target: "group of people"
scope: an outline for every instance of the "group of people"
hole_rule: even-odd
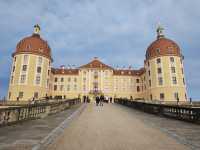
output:
[[[110,97],[110,98],[106,96],[105,98],[102,94],[101,96],[96,96],[95,101],[96,99],[96,106],[100,106],[98,105],[103,106],[103,102],[110,103],[108,102],[112,103],[112,97]]]
[[[96,106],[101,105],[99,106],[103,106],[104,98],[104,96],[102,95],[100,96],[96,96]]]
[[[83,96],[83,102],[86,103],[90,103],[90,100],[88,96]]]

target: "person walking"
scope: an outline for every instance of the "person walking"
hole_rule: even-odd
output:
[[[83,96],[83,102],[86,103],[86,96]]]
[[[100,97],[100,106],[103,106],[104,96],[102,94]]]
[[[96,106],[100,105],[99,104],[99,100],[100,101],[98,96],[96,96],[95,100],[96,98]]]
[[[112,97],[110,97],[110,103],[112,103]]]

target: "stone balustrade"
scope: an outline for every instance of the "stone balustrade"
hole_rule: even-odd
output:
[[[200,124],[200,102],[179,102],[171,101],[166,102],[158,101],[138,100],[132,100],[120,98],[119,99],[115,99],[115,103],[116,103],[131,107],[136,109],[141,110],[145,112],[163,116],[174,118],[176,119],[188,121]]]
[[[15,102],[10,101],[1,102],[0,105],[0,126],[8,125],[22,121],[34,119],[42,118],[47,116],[51,114],[57,113],[69,108],[74,105],[78,104],[81,102],[80,99],[76,98],[78,99],[62,100],[48,100],[29,102]]]

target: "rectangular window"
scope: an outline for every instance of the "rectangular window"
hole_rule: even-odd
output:
[[[25,83],[26,77],[26,75],[21,75],[20,83]]]
[[[24,55],[23,65],[24,64],[28,64],[28,55]]]
[[[150,100],[154,99],[153,98],[152,94],[150,94]]]
[[[83,91],[86,91],[86,85],[83,85]]]
[[[136,83],[139,83],[139,79],[136,79]]]
[[[67,91],[70,91],[70,85],[67,85]]]
[[[57,89],[57,85],[54,85],[54,91],[58,90]]]
[[[11,76],[11,84],[13,84],[13,78],[15,77]]]
[[[48,70],[48,77],[50,74],[50,70]]]
[[[150,70],[148,71],[149,77],[151,75]]]
[[[36,84],[40,84],[40,76],[36,76]]]
[[[77,88],[77,85],[75,83],[74,85],[74,89],[76,92]]]
[[[19,92],[19,93],[18,97],[21,98],[23,98],[23,92]]]
[[[68,79],[68,82],[72,81],[71,80],[70,76]]]
[[[182,74],[184,74],[183,68],[181,68]]]
[[[42,64],[42,57],[38,57],[38,65],[41,66]]]
[[[175,67],[171,67],[171,71],[172,73],[176,73]]]
[[[77,82],[77,78],[74,78],[74,82]]]
[[[176,77],[172,77],[173,84],[177,84],[177,80]]]
[[[58,79],[57,80],[57,76],[54,80],[56,83]]]
[[[148,68],[150,65],[149,60],[148,62]]]
[[[158,75],[159,74],[163,73],[162,72],[162,69],[161,68],[157,68]]]
[[[183,83],[185,86],[185,79],[183,77]]]
[[[27,65],[23,65],[22,67],[22,71],[27,71]]]
[[[159,57],[157,60],[157,64],[160,64],[161,63],[161,59]]]
[[[149,85],[151,88],[151,80],[149,80]]]
[[[160,100],[164,100],[164,93],[160,93]]]
[[[34,92],[34,98],[36,98],[37,100],[38,96],[38,92]]]
[[[180,58],[181,65],[183,62],[183,58]],[[184,57],[183,55],[182,57]]]
[[[63,76],[61,79],[61,82],[65,81],[64,80]]]
[[[13,66],[13,71],[12,69],[13,73],[15,70],[15,66]]]
[[[46,85],[47,89],[49,85],[49,79],[47,79]]]
[[[41,67],[37,67],[37,73],[41,73]]]
[[[170,57],[170,62],[174,63],[172,62],[174,62],[174,57]]]
[[[160,54],[160,49],[158,47],[156,50],[157,54]]]
[[[163,78],[161,77],[158,78],[159,85],[163,85]]]
[[[60,85],[60,91],[63,91],[64,87],[64,85]]]
[[[177,100],[179,100],[179,97],[178,92],[175,92],[174,94],[174,98]]]
[[[9,92],[9,100],[11,97],[11,92]]]
[[[140,92],[140,88],[141,87],[137,86],[137,92]]]

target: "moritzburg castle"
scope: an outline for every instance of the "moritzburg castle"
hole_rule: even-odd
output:
[[[47,42],[41,37],[39,25],[35,25],[33,34],[23,39],[17,44],[16,49],[12,55],[13,62],[11,70],[9,87],[7,99],[12,100],[26,101],[34,98],[37,99],[41,99],[45,97],[56,98],[74,98],[86,96],[93,97],[99,94],[114,98],[142,99],[149,100],[174,101],[178,100],[183,101],[187,101],[187,94],[184,75],[183,58],[180,47],[173,41],[166,38],[163,32],[163,29],[160,25],[157,29],[157,38],[147,48],[143,67],[139,70],[127,69],[117,69],[103,63],[96,57],[87,64],[85,64],[77,68],[65,68],[64,66],[60,68],[52,68],[53,60],[51,54],[51,49]]]

